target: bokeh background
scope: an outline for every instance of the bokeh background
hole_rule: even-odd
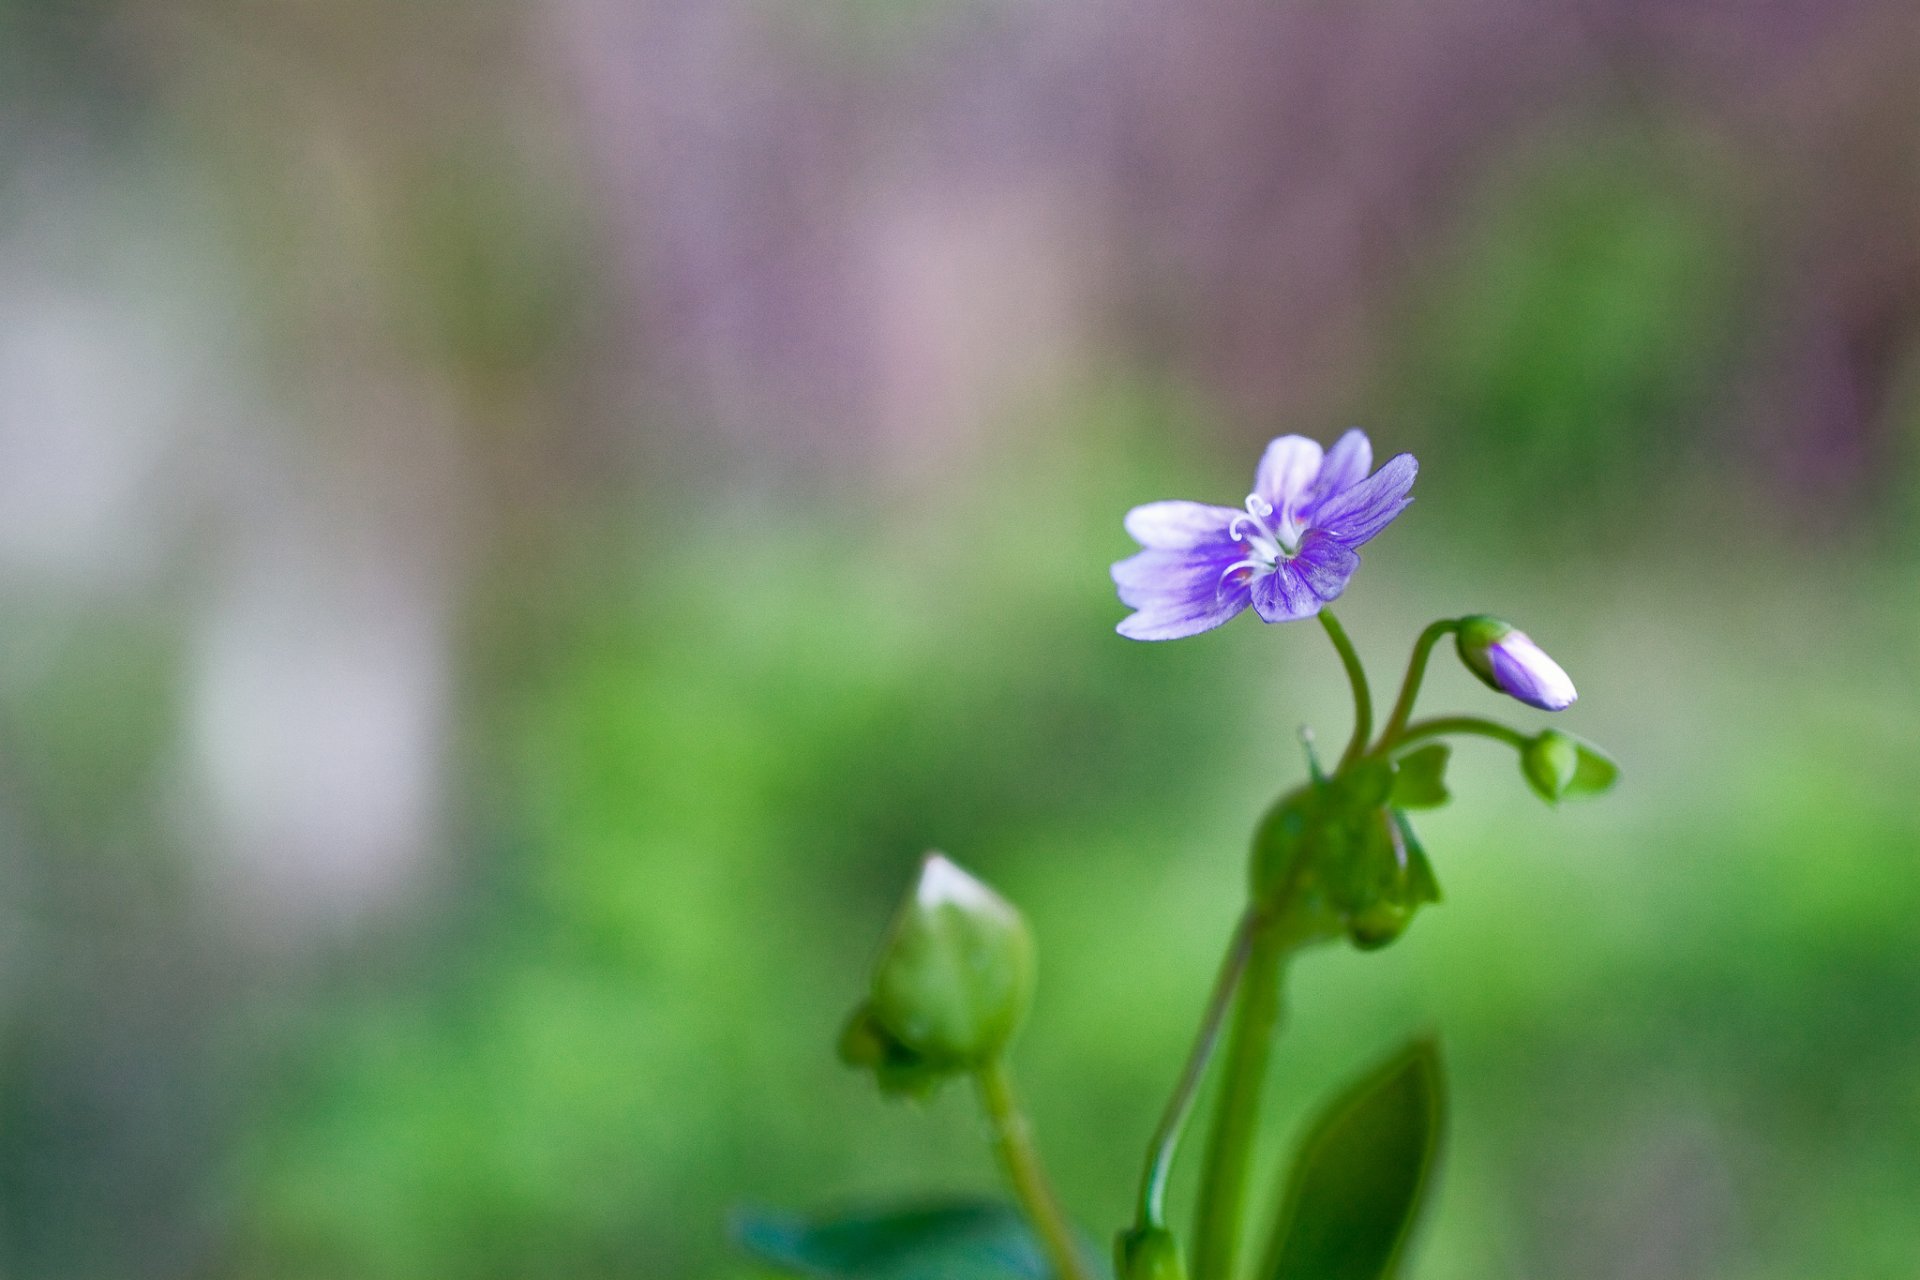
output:
[[[1359,425],[1424,462],[1416,506],[1375,543],[1340,612],[1386,685],[1426,619],[1480,609],[1515,618],[1572,670],[1585,696],[1561,723],[1614,749],[1627,780],[1608,800],[1548,812],[1489,744],[1461,748],[1453,806],[1422,823],[1448,899],[1385,953],[1318,952],[1298,965],[1272,1096],[1281,1126],[1412,1029],[1441,1029],[1456,1096],[1442,1192],[1413,1269],[1422,1280],[1920,1276],[1920,23],[1909,0],[1107,0],[546,1],[3,0],[0,4],[0,1274],[9,1277],[742,1277],[723,1226],[734,1204],[817,1206],[994,1185],[963,1091],[921,1109],[883,1104],[830,1051],[886,916],[922,849],[940,846],[1025,904],[1042,941],[1042,991],[1017,1061],[1067,1199],[1100,1234],[1117,1224],[1237,902],[1246,834],[1270,795],[1302,772],[1296,730],[1347,731],[1339,669],[1314,627],[1235,626],[1176,646],[1124,643],[1107,575],[1128,505],[1168,496],[1236,502],[1267,437]],[[1443,661],[1424,705],[1497,713],[1491,695]]]

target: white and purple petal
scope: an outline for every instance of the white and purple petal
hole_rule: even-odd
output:
[[[1202,586],[1217,586],[1227,571],[1239,558],[1240,549],[1236,544],[1222,543],[1188,551],[1146,549],[1112,565],[1110,573],[1122,603],[1134,608],[1145,608],[1161,598],[1198,592]]]
[[[1360,545],[1376,535],[1411,503],[1409,493],[1417,473],[1417,463],[1412,455],[1403,453],[1392,458],[1370,477],[1328,498],[1319,504],[1313,515],[1312,527],[1325,531],[1350,547]]]
[[[1360,563],[1359,555],[1330,534],[1315,529],[1304,538],[1299,553],[1291,563],[1307,586],[1321,602],[1331,602],[1341,594]]]
[[[1252,606],[1264,621],[1271,623],[1299,620],[1316,615],[1323,602],[1316,594],[1295,562],[1283,562],[1272,571],[1256,578],[1251,585]]]
[[[1323,449],[1318,442],[1299,435],[1287,435],[1272,440],[1263,454],[1257,471],[1254,492],[1276,511],[1296,510],[1306,498],[1322,465]]]
[[[1230,620],[1249,606],[1249,591],[1245,585],[1229,581],[1181,593],[1171,593],[1143,601],[1137,609],[1115,627],[1120,635],[1136,640],[1153,641],[1183,638],[1215,628]]]
[[[1577,700],[1577,691],[1565,670],[1523,632],[1512,630],[1487,647],[1486,655],[1494,679],[1502,691],[1526,704],[1548,711],[1561,711]]]
[[[1250,598],[1244,583],[1228,576],[1242,550],[1236,543],[1217,542],[1186,551],[1148,549],[1112,565],[1111,574],[1122,603],[1138,611],[1119,623],[1118,633],[1133,639],[1156,640],[1180,638],[1219,626],[1246,608]]]
[[[1234,519],[1244,514],[1241,510],[1181,500],[1169,500],[1150,503],[1130,509],[1124,520],[1125,530],[1144,547],[1153,549],[1188,550],[1211,543],[1228,541],[1228,529]]]
[[[1366,478],[1372,466],[1372,451],[1370,441],[1364,432],[1356,428],[1348,430],[1327,452],[1300,513],[1303,521],[1310,521],[1315,510],[1330,498],[1358,484]]]

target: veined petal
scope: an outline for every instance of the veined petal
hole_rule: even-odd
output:
[[[1187,550],[1206,543],[1227,541],[1227,528],[1241,511],[1188,501],[1166,500],[1138,506],[1129,511],[1124,520],[1125,530],[1144,547],[1169,550]]]
[[[1417,463],[1411,454],[1402,453],[1392,458],[1371,476],[1322,502],[1314,514],[1313,527],[1325,531],[1351,547],[1364,543],[1385,528],[1412,500],[1408,495],[1417,473]]]
[[[1239,549],[1235,544],[1223,543],[1187,551],[1176,551],[1154,548],[1143,550],[1111,566],[1110,573],[1122,602],[1132,608],[1150,608],[1165,598],[1194,596],[1217,589],[1225,572],[1239,558]]]
[[[1297,569],[1308,588],[1323,602],[1331,602],[1341,594],[1360,563],[1360,557],[1352,549],[1324,531],[1314,530],[1304,538],[1299,553],[1291,563]]]
[[[1313,616],[1319,611],[1322,601],[1307,583],[1303,574],[1293,562],[1279,564],[1274,571],[1260,576],[1251,585],[1252,604],[1263,620],[1270,623],[1291,621]]]
[[[1314,510],[1333,496],[1355,486],[1366,478],[1372,467],[1372,451],[1370,441],[1364,432],[1356,428],[1348,430],[1326,453],[1301,514],[1303,520],[1310,519]]]
[[[1232,587],[1204,604],[1196,602],[1180,608],[1143,609],[1122,620],[1116,627],[1118,633],[1127,638],[1144,641],[1157,641],[1183,638],[1210,630],[1227,622],[1248,606],[1248,590],[1244,587]]]
[[[1264,452],[1257,471],[1254,492],[1278,511],[1297,508],[1306,497],[1321,467],[1324,454],[1319,442],[1299,435],[1288,435],[1274,439]]]

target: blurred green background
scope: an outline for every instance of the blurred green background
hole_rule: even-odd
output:
[[[1440,1029],[1457,1098],[1440,1196],[1412,1268],[1421,1279],[1914,1277],[1920,1255],[1920,34],[1906,0],[1301,2],[564,0],[240,5],[211,0],[0,0],[0,1267],[8,1277],[747,1277],[724,1243],[727,1210],[991,1187],[994,1174],[961,1090],[923,1109],[883,1104],[830,1054],[833,1034],[919,853],[941,847],[1025,905],[1040,937],[1043,981],[1016,1061],[1067,1199],[1098,1233],[1117,1225],[1237,903],[1246,836],[1270,795],[1302,772],[1297,728],[1347,732],[1339,668],[1314,628],[1235,625],[1177,646],[1127,644],[1107,576],[1129,505],[1168,496],[1234,503],[1266,438],[1361,426],[1424,463],[1415,506],[1371,547],[1340,613],[1385,685],[1428,618],[1482,609],[1514,618],[1571,670],[1584,697],[1559,723],[1614,750],[1627,780],[1605,801],[1545,811],[1494,747],[1462,747],[1453,806],[1421,824],[1448,899],[1385,953],[1318,952],[1297,967],[1272,1095],[1282,1134],[1339,1081],[1412,1029]],[[1505,712],[1449,661],[1429,680],[1426,708]]]

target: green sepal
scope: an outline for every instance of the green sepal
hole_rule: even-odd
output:
[[[1385,946],[1402,934],[1421,905],[1440,900],[1440,890],[1429,860],[1403,812],[1382,809],[1372,814],[1372,840],[1367,861],[1362,868],[1367,878],[1349,891],[1355,895],[1346,916],[1349,939],[1361,950],[1375,950]]]
[[[1250,867],[1250,893],[1255,903],[1271,906],[1296,893],[1313,862],[1317,861],[1326,806],[1326,787],[1317,781],[1283,795],[1264,815],[1255,830]]]
[[[1142,1226],[1121,1233],[1115,1241],[1115,1273],[1119,1280],[1186,1280],[1187,1274],[1184,1260],[1176,1240],[1164,1227]]]
[[[1443,1075],[1436,1045],[1425,1038],[1410,1043],[1348,1089],[1316,1119],[1293,1164],[1259,1280],[1386,1280],[1397,1273],[1421,1209],[1430,1193],[1445,1111]]]
[[[1397,809],[1429,809],[1444,806],[1451,798],[1445,784],[1445,772],[1450,761],[1451,747],[1445,743],[1432,743],[1409,753],[1399,759],[1394,773],[1391,803]]]
[[[1391,796],[1395,783],[1395,767],[1387,761],[1375,758],[1367,758],[1356,762],[1335,779],[1332,788],[1338,806],[1355,813],[1376,808],[1387,803]]]
[[[1521,750],[1520,761],[1523,776],[1532,790],[1548,803],[1557,804],[1572,781],[1578,765],[1578,750],[1570,737],[1555,730],[1546,730],[1528,741]]]
[[[970,1200],[817,1217],[751,1212],[735,1215],[732,1234],[738,1245],[766,1265],[786,1275],[825,1280],[1033,1280],[1053,1280],[1052,1271],[1023,1218],[1010,1206],[992,1201]]]
[[[1578,763],[1564,794],[1570,797],[1596,795],[1611,789],[1619,780],[1620,768],[1610,755],[1590,742],[1568,734],[1578,750]]]
[[[1598,794],[1612,788],[1619,776],[1619,766],[1602,750],[1590,743],[1560,731],[1549,729],[1529,740],[1521,751],[1521,771],[1533,791],[1551,804],[1565,798]]]
[[[874,1016],[870,1002],[864,1002],[852,1012],[843,1028],[837,1046],[838,1057],[849,1066],[870,1071],[879,1090],[886,1096],[926,1101],[936,1094],[943,1083],[955,1073],[954,1069],[931,1062],[900,1043]]]

